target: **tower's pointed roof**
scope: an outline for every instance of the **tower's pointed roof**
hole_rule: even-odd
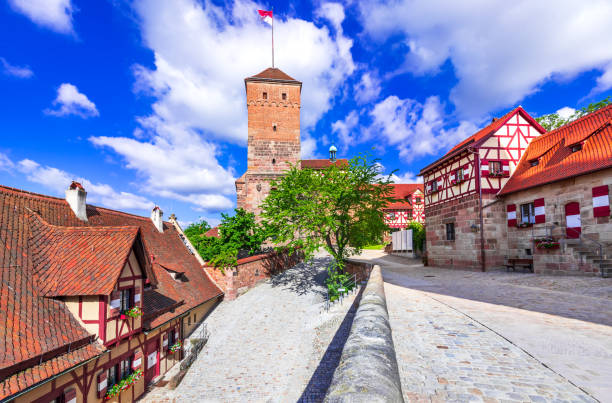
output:
[[[301,84],[301,83],[277,68],[271,68],[268,68],[257,74],[246,78],[245,81],[267,81],[286,82],[297,83]]]

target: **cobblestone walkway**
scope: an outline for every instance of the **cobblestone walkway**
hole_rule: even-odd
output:
[[[612,401],[612,317],[611,280],[607,279],[537,276],[502,272],[480,273],[424,267],[418,262],[371,252],[362,257],[380,264],[383,269],[388,306],[404,394],[408,401],[532,401],[536,402],[555,401]],[[577,283],[576,289],[571,289],[572,280]]]
[[[335,304],[328,313],[322,310],[325,293],[323,283],[329,258],[319,257],[311,265],[301,264],[255,287],[234,301],[222,302],[205,321],[211,334],[210,339],[176,390],[159,387],[155,387],[143,399],[148,402],[293,402],[297,401],[316,402],[321,400],[330,382],[351,324],[351,316],[346,314],[357,295],[350,296],[341,304]]]

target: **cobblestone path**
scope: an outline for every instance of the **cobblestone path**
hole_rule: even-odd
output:
[[[255,287],[234,301],[223,301],[205,321],[212,336],[176,390],[159,387],[154,387],[143,399],[148,402],[293,402],[297,401],[310,402],[321,401],[331,380],[351,324],[351,315],[346,315],[357,295],[350,296],[341,304],[335,304],[328,313],[323,310],[325,291],[323,284],[326,274],[327,257],[319,257],[311,264],[301,264]]]
[[[362,257],[380,264],[383,269],[388,306],[404,394],[407,401],[532,401],[536,402],[559,401],[583,402],[590,401],[612,401],[612,316],[611,281],[607,279],[539,276],[500,272],[480,273],[424,267],[419,262],[370,252]],[[574,291],[571,286],[573,280],[577,284]]]

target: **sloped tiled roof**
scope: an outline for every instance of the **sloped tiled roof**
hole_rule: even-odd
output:
[[[257,74],[247,78],[245,80],[257,79],[264,80],[269,80],[289,82],[293,82],[300,83],[296,80],[277,68],[268,68],[263,71]]]
[[[100,233],[118,234],[117,253],[122,256],[126,244],[134,240],[134,234],[142,239],[144,250],[153,264],[151,277],[155,285],[151,292],[145,291],[143,296],[144,326],[151,328],[163,323],[223,293],[208,276],[195,258],[184,245],[175,227],[167,222],[163,222],[164,232],[160,233],[148,218],[94,206],[87,205],[88,222],[79,220],[64,199],[32,193],[0,185],[0,307],[0,375],[13,379],[19,384],[3,385],[4,390],[23,390],[29,384],[18,377],[13,377],[18,369],[22,373],[24,364],[37,371],[36,379],[43,380],[50,375],[61,372],[59,362],[77,362],[95,356],[96,352],[90,349],[83,350],[81,355],[70,356],[58,353],[70,345],[74,346],[91,336],[72,315],[61,300],[44,296],[69,292],[74,287],[82,287],[82,292],[94,293],[95,284],[74,284],[84,278],[74,279],[69,287],[56,280],[59,273],[66,273],[59,263],[73,265],[72,259],[82,258],[76,253],[57,257],[46,266],[44,256],[52,256],[54,237],[63,234],[67,238],[57,241],[71,249],[91,252],[91,244],[78,242],[79,232],[88,240],[101,240]],[[180,283],[156,262],[175,265],[183,270],[186,281]],[[110,254],[111,243],[95,241],[93,253]],[[103,267],[102,256],[88,256],[86,261],[98,265],[95,273],[100,273]],[[100,291],[105,291],[110,282],[104,275]],[[153,291],[163,298],[147,298]],[[50,365],[54,370],[43,371],[41,366]],[[116,264],[109,264],[109,270],[114,270]],[[36,365],[43,354],[44,359],[40,365]],[[47,272],[52,277],[46,277],[41,274]]]
[[[512,117],[517,113],[520,113],[523,118],[536,127],[542,134],[546,130],[520,106],[518,106],[501,117],[492,119],[491,123],[459,143],[452,148],[441,158],[421,170],[420,175],[424,173],[447,159],[460,153],[468,147],[471,146],[476,146],[487,139],[488,137],[496,132]]]
[[[499,194],[502,195],[549,183],[603,169],[612,167],[612,104],[537,138],[531,142],[513,174]],[[582,147],[580,151],[572,152],[570,146],[582,142]],[[539,163],[535,166],[531,166],[531,162],[537,159]]]
[[[412,194],[417,190],[421,190],[423,193],[423,184],[412,183],[410,184],[390,184],[393,188],[393,194],[390,196],[396,199],[400,199],[401,201],[389,204],[385,209],[405,209],[412,208],[411,200],[412,198]]]
[[[220,237],[219,232],[219,226],[215,226],[206,232],[205,235],[207,237],[214,237],[218,238]]]
[[[338,159],[333,163],[328,159],[310,159],[306,160],[301,160],[301,169],[307,168],[312,169],[323,169],[328,167],[332,165],[340,166],[340,167],[344,166],[348,166],[348,159]]]
[[[40,295],[54,296],[109,295],[113,289],[127,259],[139,232],[139,228],[135,226],[115,227],[63,227],[50,225],[37,215],[32,213],[29,217],[31,235],[29,248],[33,253],[33,271],[39,286]]]

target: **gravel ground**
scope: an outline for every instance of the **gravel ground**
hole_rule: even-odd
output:
[[[328,387],[352,322],[353,310],[347,315],[356,298],[355,294],[335,305],[327,313],[324,309],[326,268],[330,257],[320,255],[311,264],[300,264],[255,287],[234,301],[223,301],[205,321],[211,333],[210,339],[176,390],[170,390],[164,387],[154,387],[142,400],[149,402],[314,402],[321,401]]]

